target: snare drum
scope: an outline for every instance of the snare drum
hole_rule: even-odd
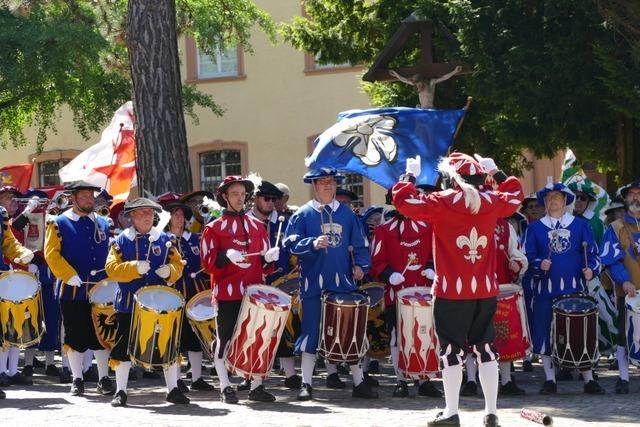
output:
[[[40,285],[36,278],[33,274],[19,270],[14,270],[0,273],[0,319],[2,335],[0,341],[4,340],[5,344],[23,349],[39,343],[45,331],[44,316]]]
[[[118,283],[113,281],[104,280],[93,286],[89,293],[88,297],[91,304],[91,315],[97,338],[102,346],[106,349],[112,349],[115,344],[117,327],[116,312],[114,307],[115,295],[118,288]]]
[[[521,359],[531,352],[531,342],[526,315],[525,303],[522,289],[520,286],[512,284],[501,284],[499,287],[500,291],[497,300],[497,305],[494,317],[495,339],[495,345],[500,357],[500,361],[512,361]]]
[[[232,337],[227,348],[226,358],[225,362],[228,368],[248,379],[255,378],[265,378],[268,374],[272,367],[277,349],[291,308],[291,298],[285,293],[268,285],[251,285],[246,289]]]
[[[130,335],[128,345],[129,354],[133,362],[147,369],[159,367],[165,368],[174,363],[179,353],[179,343],[184,303],[184,299],[180,292],[167,286],[155,285],[141,288],[135,293]]]
[[[360,287],[360,290],[366,293],[370,299],[370,306],[368,311],[367,330],[367,337],[369,344],[369,348],[367,355],[374,358],[382,358],[390,354],[389,341],[389,334],[386,329],[385,314],[384,291],[384,284],[376,282],[369,282]]]
[[[320,331],[319,354],[332,363],[358,364],[360,360],[366,353],[369,346],[366,337],[367,315],[369,307],[369,297],[360,292],[348,293],[341,293],[327,292],[322,297],[322,306]]]
[[[398,369],[406,379],[427,379],[439,371],[439,347],[434,325],[431,289],[427,287],[413,287],[403,289],[397,292],[396,298],[397,308],[397,324],[396,329],[397,333],[399,354],[398,363]]]
[[[551,333],[552,356],[555,364],[563,368],[585,370],[592,368],[599,357],[598,348],[598,310],[596,300],[590,296],[576,295],[566,295],[555,300],[552,306],[553,315]]]
[[[193,296],[190,301],[186,304],[185,311],[186,317],[194,333],[198,339],[205,354],[211,359],[213,358],[213,351],[216,338],[216,322],[214,309],[212,305],[212,291],[209,289],[200,292]]]
[[[634,298],[626,296],[625,301],[626,312],[625,321],[625,332],[629,362],[636,366],[640,366],[640,294],[637,294]]]

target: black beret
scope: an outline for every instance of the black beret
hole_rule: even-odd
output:
[[[256,190],[255,194],[261,196],[273,196],[279,198],[284,196],[284,193],[273,184],[267,181],[263,180]]]

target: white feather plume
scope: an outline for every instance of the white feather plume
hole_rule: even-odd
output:
[[[480,195],[478,189],[472,185],[467,183],[460,175],[454,167],[454,166],[450,164],[450,158],[446,157],[442,157],[438,165],[438,171],[445,175],[450,177],[460,188],[464,193],[465,206],[470,209],[474,215],[478,212],[481,205]]]
[[[251,172],[247,175],[246,179],[250,181],[254,184],[254,191],[258,191],[257,190],[260,186],[261,185],[263,180],[261,176],[256,172]]]

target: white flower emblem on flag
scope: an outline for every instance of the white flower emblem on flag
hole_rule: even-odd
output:
[[[383,159],[393,162],[396,160],[398,149],[397,144],[392,135],[392,131],[396,124],[396,120],[392,117],[381,115],[373,115],[364,120],[360,117],[350,126],[343,130],[333,138],[333,143],[337,146],[352,150],[353,154],[357,157],[367,166],[374,166],[380,164]]]

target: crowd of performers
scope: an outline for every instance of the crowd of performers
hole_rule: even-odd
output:
[[[110,196],[102,189],[80,181],[65,186],[65,205],[52,211],[45,194],[35,189],[23,195],[14,187],[0,187],[1,234],[0,275],[0,386],[31,384],[36,350],[45,352],[45,374],[71,384],[71,395],[84,395],[86,381],[97,381],[97,393],[112,396],[112,406],[127,406],[128,379],[136,378],[135,364],[144,367],[146,376],[162,369],[169,403],[187,404],[189,389],[181,375],[181,361],[185,355],[191,368],[191,390],[214,391],[202,376],[203,357],[211,358],[219,381],[220,401],[230,404],[238,403],[237,390],[249,390],[248,400],[267,402],[276,400],[263,383],[277,358],[287,388],[297,390],[297,400],[313,400],[313,374],[318,361],[327,368],[326,387],[345,388],[338,371],[349,367],[353,398],[378,399],[377,381],[370,371],[377,359],[390,355],[397,381],[392,397],[407,397],[414,383],[419,395],[445,399],[446,406],[429,425],[458,425],[458,395],[475,395],[480,381],[485,399],[484,426],[497,426],[497,395],[524,395],[511,374],[514,360],[523,360],[523,371],[532,371],[532,355],[540,356],[545,375],[540,394],[557,393],[556,379],[566,379],[579,370],[587,394],[605,394],[593,371],[602,353],[613,353],[619,372],[614,393],[629,393],[629,362],[640,362],[640,260],[640,181],[623,186],[605,211],[605,223],[592,211],[596,198],[589,185],[552,183],[525,198],[519,179],[507,176],[489,159],[455,152],[440,161],[441,187],[414,184],[421,168],[418,159],[408,159],[406,172],[387,194],[386,204],[357,211],[349,206],[358,196],[339,187],[345,177],[332,168],[310,170],[304,177],[313,199],[299,208],[288,207],[289,189],[285,184],[228,175],[215,192],[167,193],[154,199],[140,198],[111,206]],[[25,247],[41,229],[41,247]],[[62,349],[62,368],[55,367],[54,351]],[[443,393],[429,380],[441,375]],[[24,349],[24,368],[18,372],[19,351]],[[235,387],[228,376],[238,375],[244,380]],[[295,356],[300,356],[301,375],[297,375]]]

